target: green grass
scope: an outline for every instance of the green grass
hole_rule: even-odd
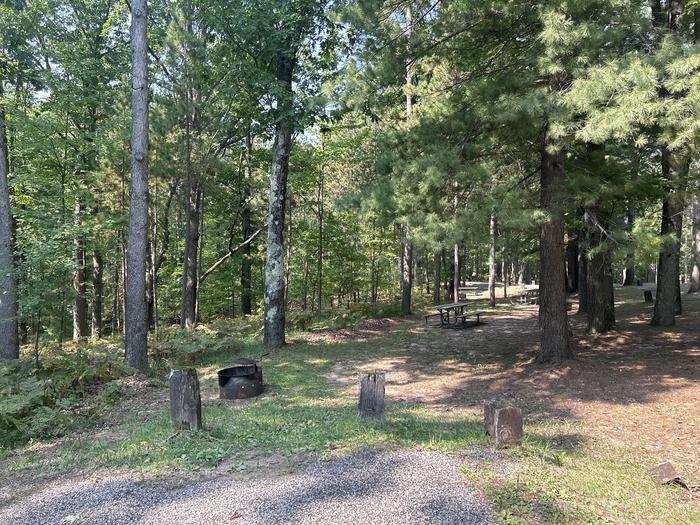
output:
[[[369,424],[357,418],[356,393],[343,390],[329,380],[328,375],[337,363],[362,363],[374,358],[405,355],[410,343],[426,343],[434,335],[420,332],[415,325],[399,327],[369,342],[307,343],[299,333],[289,336],[292,344],[265,357],[262,362],[267,390],[263,397],[236,403],[216,399],[216,371],[238,356],[260,356],[263,352],[259,335],[248,323],[222,322],[204,326],[189,335],[176,331],[160,342],[161,360],[148,381],[153,392],[166,393],[165,374],[171,365],[197,366],[202,387],[204,431],[175,433],[170,424],[166,405],[152,417],[144,417],[136,409],[105,437],[95,438],[96,428],[86,427],[47,452],[38,447],[15,453],[0,450],[0,462],[5,471],[32,474],[60,473],[70,469],[124,469],[145,474],[160,474],[209,468],[224,463],[232,474],[245,476],[251,461],[275,454],[291,458],[322,457],[369,447],[434,449],[448,453],[491,448],[491,443],[483,435],[481,419],[463,413],[436,411],[411,403],[395,402],[388,405],[385,420],[382,424]],[[524,446],[503,452],[503,460],[486,461],[463,470],[467,478],[491,503],[502,520],[509,525],[577,523],[686,524],[700,523],[700,515],[683,504],[685,496],[678,488],[656,485],[641,465],[640,451],[617,447],[587,438],[583,423],[559,420],[527,421]],[[122,407],[139,400],[128,388],[116,382],[114,388],[102,390],[101,396],[120,395]],[[351,364],[340,374],[354,379],[359,371]],[[480,361],[470,362],[463,366],[484,366]]]

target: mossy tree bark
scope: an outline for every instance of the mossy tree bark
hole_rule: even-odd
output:
[[[279,116],[276,124],[274,144],[272,150],[273,155],[270,176],[267,245],[267,257],[265,269],[264,319],[264,343],[269,348],[281,347],[285,342],[285,277],[284,248],[285,215],[287,184],[293,127],[292,104],[292,80],[295,61],[293,57],[281,52],[277,59],[277,80],[279,84],[278,108]]]

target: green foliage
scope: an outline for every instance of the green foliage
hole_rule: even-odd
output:
[[[0,446],[11,447],[31,439],[59,436],[93,418],[102,409],[117,401],[123,385],[119,380],[123,370],[119,354],[115,352],[115,345],[100,344],[81,345],[70,351],[60,352],[56,351],[42,360],[40,368],[36,369],[27,363],[20,361],[0,363],[0,442]],[[86,404],[86,395],[100,393]]]

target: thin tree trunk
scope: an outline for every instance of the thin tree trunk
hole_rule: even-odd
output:
[[[460,263],[459,244],[454,244],[453,249],[453,298],[454,302],[459,302],[460,273],[459,271]]]
[[[186,226],[182,281],[180,323],[182,328],[193,328],[196,323],[196,300],[198,279],[197,270],[197,265],[199,246],[199,189],[192,165],[191,158],[190,119],[188,118],[187,126],[186,151],[187,186],[186,203]]]
[[[547,218],[540,228],[540,281],[539,308],[540,352],[537,359],[540,362],[558,362],[572,356],[566,305],[566,296],[564,259],[565,255],[564,250],[563,204],[565,179],[564,152],[560,149],[553,153],[550,148],[557,146],[549,135],[549,124],[543,134],[541,149],[541,163],[540,174],[541,178],[540,205]]]
[[[74,262],[73,285],[75,293],[73,309],[73,339],[76,341],[88,336],[88,328],[87,319],[88,309],[86,292],[87,270],[85,242],[80,232],[82,207],[80,195],[76,195],[75,199],[74,214],[74,224],[76,231],[74,239]]]
[[[433,258],[433,304],[440,304],[441,273],[441,259],[442,259],[440,251],[435,251]]]
[[[578,300],[579,304],[578,313],[587,313],[589,301],[588,298],[588,272],[589,268],[588,253],[589,244],[588,231],[586,224],[586,211],[582,208],[578,210],[577,215],[584,223],[579,231],[579,240],[578,244],[579,250],[578,295]]]
[[[267,246],[267,257],[265,269],[264,298],[264,343],[269,348],[278,348],[285,344],[285,320],[286,316],[284,298],[285,283],[284,272],[284,238],[287,185],[293,128],[292,111],[292,81],[294,65],[293,50],[288,50],[289,55],[280,54],[277,59],[277,80],[282,84],[283,92],[278,98],[277,105],[279,112],[272,151],[272,163],[270,175]]]
[[[412,275],[413,257],[412,230],[409,225],[403,225],[402,230],[403,238],[401,258],[402,256],[402,273],[401,288],[402,296],[401,311],[403,315],[411,314]],[[406,119],[407,123],[411,123],[413,116],[413,63],[409,61],[406,66]],[[410,40],[413,28],[412,12],[409,5],[405,12],[405,31],[406,37]]]
[[[92,337],[97,338],[102,338],[103,334],[103,321],[104,299],[104,262],[101,254],[97,249],[93,249],[93,286],[92,309]]]
[[[663,148],[662,153],[662,167],[664,180],[668,181],[667,193],[664,199],[662,209],[661,234],[664,240],[659,256],[659,260],[657,272],[657,286],[654,313],[651,324],[657,326],[673,326],[675,322],[675,314],[680,313],[680,277],[679,273],[680,255],[680,241],[682,233],[682,214],[685,207],[685,192],[689,167],[689,160],[688,155],[680,151],[673,151]]]
[[[125,324],[126,342],[125,363],[127,367],[142,370],[147,366],[147,348],[148,314],[146,300],[146,261],[148,225],[148,88],[147,65],[147,0],[131,0],[132,94],[131,178],[128,239],[126,269]]]
[[[9,168],[4,105],[0,105],[0,290],[2,290],[2,298],[0,302],[0,358],[15,359],[19,358],[18,315],[18,309],[16,291],[16,280],[14,264],[12,225],[12,219],[10,206],[8,176]],[[0,80],[0,101],[3,95],[3,85]]]
[[[628,209],[625,213],[625,220],[624,218],[626,233],[625,265],[623,279],[623,286],[633,286],[636,280],[635,273],[635,256],[634,247],[632,243],[632,231],[634,224],[634,213]]]
[[[574,293],[578,290],[578,237],[575,231],[570,231],[567,236],[566,249],[566,280],[567,292]]]
[[[244,175],[242,197],[242,239],[248,239],[252,233],[251,220],[251,209],[250,205],[251,193],[252,165],[252,154],[253,140],[249,129],[245,138],[245,158]],[[251,246],[249,242],[242,250],[241,263],[241,275],[240,279],[241,287],[241,310],[243,316],[251,315],[252,311],[251,266]]]
[[[692,227],[691,250],[691,264],[692,268],[688,293],[700,293],[700,195],[695,195],[693,198],[691,215]],[[699,13],[700,9],[696,9],[696,26],[698,22],[697,12]]]
[[[489,237],[489,278],[488,283],[489,301],[490,307],[495,307],[496,303],[496,294],[495,294],[497,266],[496,255],[496,241],[497,221],[495,211],[492,211],[490,218]]]

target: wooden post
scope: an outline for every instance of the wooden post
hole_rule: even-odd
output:
[[[360,374],[359,414],[362,419],[369,421],[376,421],[380,422],[383,420],[385,403],[385,376],[384,372],[378,372],[364,373]]]
[[[495,438],[497,447],[506,447],[520,444],[523,436],[523,422],[521,409],[514,406],[508,406],[500,409],[495,401],[491,401],[484,404],[484,423],[486,433]]]
[[[201,417],[201,400],[198,379],[196,369],[189,368],[184,370],[172,369],[169,378],[170,404],[170,410],[171,420],[175,428],[180,429],[198,430],[202,428]]]

